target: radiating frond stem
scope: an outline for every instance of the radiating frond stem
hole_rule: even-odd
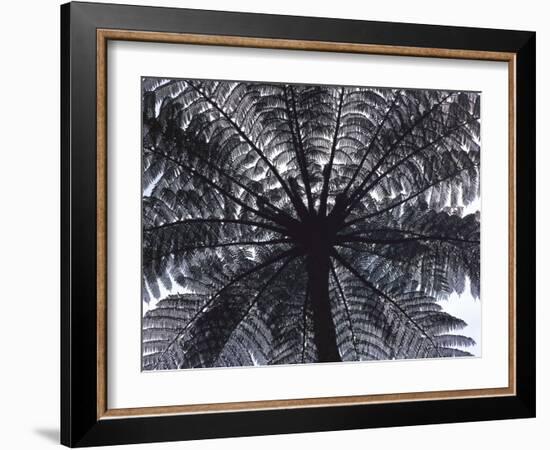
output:
[[[247,246],[258,247],[272,245],[283,244],[293,242],[289,239],[273,239],[275,240],[253,241],[237,241],[222,243],[208,244],[204,244],[192,246],[184,246],[159,255],[158,257],[148,258],[147,257],[147,261],[155,261],[163,258],[171,254],[176,254],[181,252],[198,250],[205,249],[212,249],[229,247],[236,246]]]
[[[381,239],[364,237],[360,236],[346,235],[337,238],[336,242],[358,242],[370,244],[398,244],[417,241],[429,241],[452,242],[458,242],[479,245],[479,240],[471,240],[442,236],[425,235],[409,232],[404,232],[406,233],[415,236],[413,237],[390,239]]]
[[[353,205],[348,208],[348,210],[353,209],[356,203],[355,198],[362,193],[364,187],[370,179],[377,171],[379,167],[383,164],[386,159],[414,129],[437,109],[449,98],[454,94],[450,93],[437,102],[427,111],[423,114],[396,139],[389,145],[387,150],[369,172],[365,178],[358,187],[352,194],[350,197],[351,202]]]
[[[229,192],[217,183],[213,181],[193,168],[161,152],[156,151],[152,149],[144,149],[148,152],[160,156],[184,169],[192,175],[197,177],[207,184],[211,186],[226,197],[243,208],[258,216],[268,220],[273,220],[272,216],[264,213],[257,209],[250,206]]]
[[[417,321],[412,318],[399,304],[388,295],[379,289],[364,277],[346,260],[335,250],[333,249],[331,253],[334,258],[345,268],[358,279],[368,288],[386,301],[404,316],[431,344],[439,356],[441,356],[438,347],[429,333],[424,330],[422,326],[419,325]]]
[[[352,338],[353,347],[356,355],[356,358],[359,359],[359,353],[357,349],[357,343],[350,312],[346,297],[335,269],[334,264],[331,259],[330,263],[332,275],[335,280],[340,296],[344,305],[346,315],[348,322],[349,327]]]
[[[365,220],[375,217],[391,210],[417,197],[429,189],[435,186],[440,183],[447,181],[455,177],[464,171],[478,166],[478,164],[472,164],[467,167],[461,168],[444,177],[442,177],[430,183],[419,191],[412,194],[407,197],[396,202],[380,210],[374,212],[349,221],[343,224],[342,229],[346,227]]]
[[[235,277],[227,283],[214,294],[185,325],[181,328],[159,356],[154,367],[156,369],[162,358],[175,342],[180,339],[191,326],[213,303],[225,290],[247,277],[290,256],[298,256],[299,252],[295,247],[268,260],[263,263],[259,264]]]
[[[189,250],[198,249],[219,248],[233,246],[261,246],[278,244],[285,243],[289,243],[293,241],[286,239],[273,239],[275,240],[253,241],[238,241],[223,243],[212,244],[208,244],[188,247],[184,248]]]
[[[350,180],[346,186],[343,192],[344,196],[347,196],[348,191],[352,186],[355,181],[365,162],[375,144],[379,134],[384,125],[387,120],[397,101],[400,96],[400,92],[396,92],[393,100],[376,129],[374,134],[371,138],[368,145],[364,151],[363,155],[359,164],[356,168]]]
[[[282,215],[286,217],[290,220],[294,220],[293,218],[280,208],[270,202],[263,196],[255,192],[247,186],[228,173],[217,165],[199,155],[191,149],[186,149],[190,153],[200,161],[208,165],[218,172],[221,175],[229,180],[236,185],[240,187],[245,191],[257,199],[262,202],[267,206],[275,210]]]
[[[229,115],[221,106],[201,89],[193,84],[191,81],[187,80],[186,83],[216,110],[235,130],[238,134],[247,144],[260,158],[267,166],[274,175],[296,209],[297,214],[302,217],[305,211],[305,207],[300,199],[295,197],[287,184],[282,177],[277,169],[269,159],[263,152],[250,138],[244,131]]]
[[[281,234],[286,235],[286,230],[282,228],[275,227],[265,223],[246,220],[239,219],[221,218],[198,218],[194,219],[186,219],[169,223],[164,224],[151,227],[144,229],[144,232],[151,232],[162,229],[175,226],[194,223],[229,223],[252,226],[266,229],[277,232]]]
[[[450,242],[460,242],[470,244],[474,244],[479,245],[479,241],[474,241],[463,239],[454,239],[448,238],[444,236],[421,236],[417,237],[394,239],[377,239],[357,237],[349,237],[344,240],[336,242],[361,242],[365,244],[405,244],[409,242],[427,241]]]
[[[303,332],[302,337],[303,338],[302,343],[302,349],[301,360],[303,364],[304,362],[306,345],[307,337],[307,311],[309,300],[309,284],[307,284],[306,287],[305,299],[304,299],[302,319],[302,328]]]
[[[293,142],[293,146],[300,170],[306,193],[307,202],[307,206],[310,213],[313,211],[313,200],[305,155],[301,134],[296,111],[295,95],[292,86],[285,86],[283,89],[288,120]],[[288,94],[287,89],[290,91],[290,99]]]
[[[233,331],[235,331],[242,322],[248,315],[252,309],[257,303],[261,298],[267,288],[281,273],[298,255],[289,256],[270,278],[264,283],[251,302],[247,308],[242,314],[236,324],[233,325]],[[222,353],[227,343],[231,337],[232,333],[229,333],[224,339],[223,346],[222,344],[220,354]]]
[[[343,100],[345,90],[343,86],[340,90],[336,120],[334,133],[332,143],[329,160],[323,171],[323,184],[320,196],[319,213],[320,218],[326,215],[329,186],[335,154],[338,141],[338,136],[340,128]]]
[[[355,197],[348,208],[348,211],[353,209],[371,189],[405,162],[414,156],[440,142],[467,124],[480,119],[478,117],[474,117],[451,128],[437,138],[414,150],[394,164],[388,169],[374,179],[374,181],[367,186],[360,192]]]

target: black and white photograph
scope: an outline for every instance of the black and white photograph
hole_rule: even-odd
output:
[[[378,87],[338,86],[142,77],[142,370],[148,370],[480,356],[480,267],[480,92]]]

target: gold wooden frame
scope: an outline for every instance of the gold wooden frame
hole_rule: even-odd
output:
[[[380,45],[240,37],[232,36],[167,33],[106,29],[97,29],[97,36],[97,355],[97,419],[108,419],[135,416],[208,413],[334,406],[415,401],[507,396],[516,395],[516,228],[516,139],[515,135],[516,121],[516,53]],[[107,189],[107,44],[109,40],[243,47],[388,55],[397,56],[446,58],[499,61],[508,63],[509,83],[509,137],[508,155],[509,159],[509,222],[508,226],[509,266],[509,297],[508,387],[478,389],[329,397],[202,404],[109,409],[107,403],[107,366],[106,362],[107,336]]]

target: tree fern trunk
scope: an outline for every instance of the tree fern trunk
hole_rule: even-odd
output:
[[[330,306],[329,289],[329,259],[328,248],[318,248],[309,252],[307,259],[308,281],[313,313],[314,329],[314,339],[318,352],[318,362],[337,362],[341,361],[336,341],[335,327]]]

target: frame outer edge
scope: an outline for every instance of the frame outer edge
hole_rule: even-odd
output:
[[[88,435],[97,429],[97,335],[96,322],[97,312],[96,302],[97,298],[96,211],[97,197],[96,188],[96,100],[95,56],[96,52],[95,29],[98,18],[89,14],[90,7],[97,8],[104,5],[78,3],[69,3],[61,6],[62,74],[65,84],[62,88],[62,181],[66,188],[62,192],[62,256],[61,260],[62,282],[62,314],[61,333],[62,359],[61,363],[62,381],[61,443],[70,447],[84,446]],[[107,443],[109,439],[99,439],[94,444]]]
[[[88,73],[95,64],[95,56],[90,62],[90,51],[95,49],[95,28],[125,27],[132,28],[137,23],[147,30],[147,24],[171,13],[170,9],[83,3],[73,3],[61,6],[61,145],[61,257],[61,289],[62,297],[61,320],[62,353],[61,362],[61,440],[64,445],[83,446],[253,435],[322,431],[432,423],[474,421],[535,416],[535,402],[534,303],[522,302],[518,305],[518,315],[526,324],[518,323],[518,338],[521,342],[516,370],[519,391],[515,397],[480,400],[455,400],[443,401],[444,408],[436,415],[429,402],[401,403],[393,406],[375,405],[337,408],[331,412],[326,408],[286,410],[271,410],[226,414],[180,416],[135,417],[126,419],[97,420],[97,366],[89,373],[92,357],[96,361],[98,336],[91,326],[90,313],[99,313],[87,303],[96,296],[97,255],[86,254],[88,250],[95,250],[96,222],[90,223],[91,209],[96,213],[97,190],[82,192],[90,189],[90,180],[96,181],[96,150],[90,155],[85,154],[95,142],[96,130],[89,131],[90,124],[96,123],[95,97],[90,105],[91,89],[96,92],[95,69],[91,78]],[[471,39],[486,32],[488,41],[481,45],[496,51],[511,51],[517,54],[517,111],[521,112],[516,139],[518,197],[525,206],[517,208],[518,264],[517,293],[522,292],[522,298],[534,298],[534,275],[532,254],[535,241],[534,231],[535,99],[535,34],[526,32],[426,26],[427,40],[433,42],[437,33],[453,31],[466,33],[460,46],[477,48],[481,44]],[[240,26],[244,20],[257,15],[259,24],[269,20],[271,25],[285,20],[285,16],[276,16],[171,9],[180,12],[177,17],[199,18],[199,24],[174,25],[174,18],[170,19],[169,25],[150,25],[154,27],[198,28],[216,34],[206,20],[211,15],[218,19],[230,16],[236,19],[235,24],[223,24],[222,28],[234,30],[241,26],[241,32],[251,37],[261,35],[257,25]],[[348,20],[286,17],[293,23],[301,20],[310,24],[344,25]],[[422,25],[395,24],[400,30],[392,40],[401,40],[413,30],[421,31]],[[365,22],[380,30],[392,24]],[[308,28],[307,36],[326,33],[321,30]],[[156,18],[151,22],[144,14],[150,10]],[[386,33],[372,40],[386,41]],[[362,39],[371,40],[369,32]],[[498,42],[498,37],[504,37],[504,43]],[[217,434],[211,428],[219,426]],[[272,25],[267,33],[274,33]],[[84,84],[76,89],[76,82]],[[95,268],[93,276],[87,272]],[[87,391],[93,385],[94,393]]]
[[[536,35],[533,31],[517,53],[517,79],[516,108],[522,113],[517,116],[516,127],[516,152],[517,156],[516,175],[517,197],[523,201],[517,203],[517,236],[518,234],[516,268],[517,274],[517,296],[524,300],[517,303],[517,373],[518,397],[526,410],[525,417],[536,417],[536,270],[536,225],[535,221],[536,199]]]
[[[60,8],[60,52],[61,56],[60,67],[61,78],[60,83],[60,109],[61,113],[60,134],[61,143],[60,162],[61,181],[60,185],[61,197],[60,264],[61,308],[60,327],[61,347],[60,370],[60,443],[68,446],[71,442],[71,395],[70,380],[71,376],[70,361],[70,342],[71,338],[70,325],[70,161],[70,121],[69,117],[70,111],[70,4],[63,4]]]

